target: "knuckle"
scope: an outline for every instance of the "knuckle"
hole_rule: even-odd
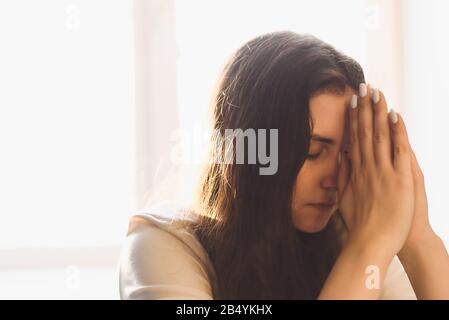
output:
[[[398,144],[394,146],[394,154],[398,156],[401,155],[405,155],[407,153],[408,149],[406,146]]]
[[[371,137],[371,131],[370,129],[366,127],[361,127],[359,131],[361,139],[367,139]]]
[[[417,173],[417,177],[419,181],[424,183],[425,181],[424,175],[421,169],[419,168],[418,167]]]
[[[374,141],[378,144],[382,143],[384,140],[384,135],[382,133],[378,132],[376,132],[374,136]]]
[[[350,133],[349,142],[350,147],[352,147],[356,144],[357,138],[357,133],[354,131],[353,131]]]

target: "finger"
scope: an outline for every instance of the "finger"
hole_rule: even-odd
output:
[[[410,147],[406,130],[404,122],[402,118],[398,113],[393,110],[391,110],[389,114],[389,121],[392,134],[393,160],[393,168],[406,175],[411,173],[411,166]]]
[[[388,122],[388,109],[385,98],[382,92],[378,89],[374,89],[372,98],[373,102],[374,118],[374,153],[376,164],[381,167],[393,167],[393,159],[391,150],[391,145],[390,128]]]
[[[349,180],[350,170],[350,166],[348,157],[345,153],[341,152],[339,154],[340,161],[339,162],[339,168],[337,184],[338,190],[338,196],[342,195],[346,187]]]
[[[352,220],[352,215],[351,210],[347,210],[344,212],[339,208],[342,204],[342,196],[348,187],[349,187],[351,171],[350,157],[349,153],[340,152],[341,158],[339,170],[337,183],[338,191],[338,199],[339,209],[338,211],[346,228],[350,228],[350,223]]]
[[[349,137],[348,146],[351,164],[353,170],[357,170],[360,166],[360,151],[358,139],[358,99],[357,95],[353,95],[350,103],[350,107],[348,111],[349,115]]]
[[[424,177],[421,169],[418,162],[415,154],[412,148],[410,146],[411,156],[411,166],[413,174],[414,184],[418,187],[424,183]]]
[[[361,83],[359,87],[359,100],[358,125],[359,141],[361,157],[361,161],[362,165],[371,165],[375,164],[373,148],[373,113],[371,99],[371,87],[365,84],[366,83]]]
[[[428,225],[430,225],[427,214],[425,214],[427,210],[427,200],[425,186],[424,176],[418,162],[415,154],[412,148],[410,146],[411,156],[411,164],[413,175],[413,179],[415,199],[415,208],[419,208],[419,212],[421,212],[421,217],[423,217],[424,221]],[[424,216],[422,214],[424,213]]]

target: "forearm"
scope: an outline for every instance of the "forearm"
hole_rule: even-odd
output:
[[[386,272],[395,254],[390,254],[381,246],[347,244],[342,251],[335,264],[318,298],[321,299],[379,299],[382,286],[385,278]]]
[[[427,232],[416,244],[406,246],[399,252],[398,256],[407,274],[418,299],[449,299],[449,255],[441,239],[434,232]]]

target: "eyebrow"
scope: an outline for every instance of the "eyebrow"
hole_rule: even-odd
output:
[[[317,141],[327,144],[331,145],[335,145],[336,143],[334,139],[327,137],[326,137],[319,135],[313,134],[315,135],[312,135],[311,139]]]

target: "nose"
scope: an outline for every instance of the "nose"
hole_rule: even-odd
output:
[[[339,152],[336,157],[329,165],[329,169],[328,170],[325,174],[322,181],[322,187],[326,189],[333,189],[337,190],[337,186],[338,174],[340,166],[341,160],[341,152]]]
[[[334,175],[328,175],[324,178],[322,183],[322,187],[326,189],[337,189],[337,180],[336,175],[332,174]]]

